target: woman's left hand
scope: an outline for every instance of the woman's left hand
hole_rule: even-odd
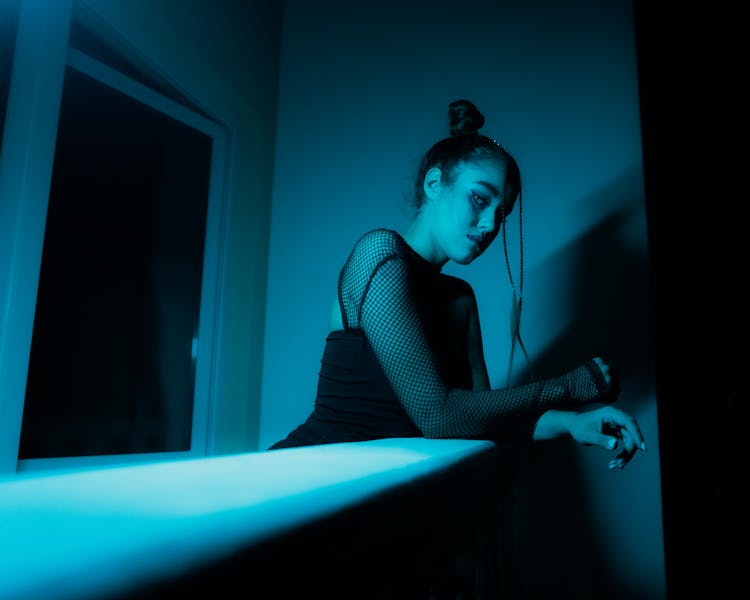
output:
[[[635,418],[624,412],[611,406],[605,406],[594,410],[575,413],[569,421],[567,429],[574,440],[583,445],[593,445],[612,451],[617,451],[617,456],[609,462],[609,469],[622,469],[632,458],[639,449],[645,451],[646,447],[645,441]]]

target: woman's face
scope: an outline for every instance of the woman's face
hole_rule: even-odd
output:
[[[458,164],[453,173],[452,180],[447,185],[439,169],[429,170],[425,179],[425,190],[429,204],[429,218],[431,226],[433,249],[437,256],[466,265],[483,253],[496,237],[503,220],[507,215],[503,215],[503,198],[505,163],[496,159],[486,159],[481,161]],[[512,199],[507,199],[506,212],[512,210]]]

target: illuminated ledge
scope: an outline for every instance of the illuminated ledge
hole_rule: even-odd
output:
[[[159,581],[175,579],[208,562],[212,562],[378,496],[384,492],[415,482],[494,449],[492,442],[468,440],[431,440],[416,438],[341,444],[42,475],[25,475],[0,483],[0,598],[19,600],[42,598],[68,599],[109,598]]]

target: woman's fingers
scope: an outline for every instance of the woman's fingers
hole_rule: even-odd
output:
[[[627,429],[620,429],[620,434],[621,442],[620,451],[615,459],[611,460],[609,464],[610,469],[616,468],[621,469],[631,460],[637,451],[638,448],[630,433]]]
[[[588,435],[581,436],[578,441],[585,445],[592,445],[609,450],[614,450],[618,448],[620,444],[620,441],[614,432],[606,433],[601,433],[597,431],[591,431]]]
[[[622,445],[620,455],[631,456],[635,454],[637,447],[632,435],[627,429],[620,429],[621,433]]]
[[[615,401],[619,395],[620,390],[619,379],[619,375],[612,365],[606,362],[600,357],[594,357],[593,360],[600,370],[602,374],[608,389],[606,396],[603,400],[608,403],[611,403]]]
[[[645,441],[635,418],[624,412],[611,406],[605,406],[590,412],[579,413],[573,421],[571,432],[572,436],[580,443],[587,445],[595,445],[616,452],[616,456],[609,463],[609,469],[622,469],[631,460],[638,450],[646,450]]]
[[[610,368],[608,364],[604,362],[602,358],[598,357],[594,357],[593,360],[598,367],[602,373],[607,384],[609,385],[611,381]]]
[[[619,452],[616,458],[612,459],[608,465],[610,469],[622,469],[627,465],[639,449],[645,451],[646,447],[645,441],[635,418],[620,410],[610,407],[606,407],[603,411],[603,421],[605,430],[611,431],[618,439]]]
[[[624,437],[624,431],[628,434],[628,442],[634,453],[636,448],[645,451],[646,447],[645,440],[635,418],[628,414],[613,407],[609,406],[602,409],[602,416],[605,426],[621,433]]]

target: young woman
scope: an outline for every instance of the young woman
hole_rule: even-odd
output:
[[[481,438],[498,440],[521,434],[538,441],[567,435],[579,443],[618,451],[609,468],[622,468],[645,443],[634,418],[611,406],[619,391],[612,368],[598,356],[560,376],[511,387],[491,389],[485,364],[476,301],[471,287],[464,281],[440,272],[449,260],[465,266],[481,255],[505,227],[505,220],[521,197],[521,177],[514,158],[494,140],[479,133],[485,119],[473,104],[463,99],[449,105],[450,136],[435,143],[424,156],[415,183],[416,216],[404,235],[385,228],[367,232],[357,241],[341,271],[323,356],[314,409],[305,422],[269,449],[392,437]]]

